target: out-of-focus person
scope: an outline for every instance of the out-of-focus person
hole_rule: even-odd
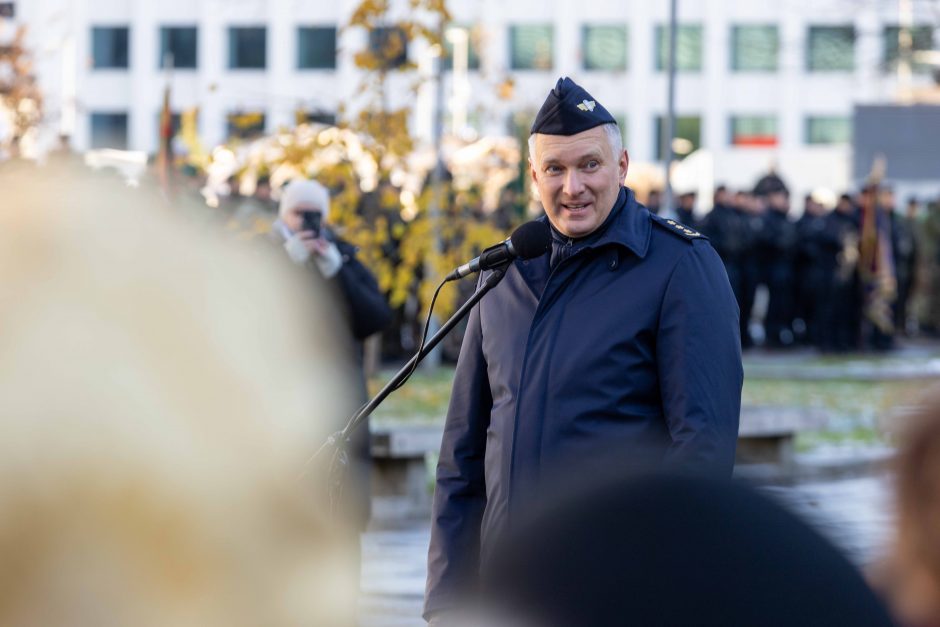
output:
[[[827,315],[823,325],[821,334],[823,351],[846,352],[859,349],[862,299],[858,266],[859,262],[860,220],[858,209],[849,194],[842,194],[838,200],[834,210],[828,214],[828,228],[831,237],[840,243],[836,258],[837,263],[826,304]]]
[[[677,219],[679,222],[689,227],[698,228],[698,221],[695,215],[695,210],[697,199],[697,192],[686,192],[679,195],[677,205],[675,210]]]
[[[789,218],[790,204],[789,193],[784,189],[766,194],[768,210],[765,216],[766,224],[764,251],[767,256],[767,272],[766,276],[769,298],[764,324],[766,336],[766,346],[774,348],[783,348],[792,347],[795,338],[792,327],[796,286],[795,263],[797,243],[797,225]]]
[[[659,215],[661,208],[661,192],[657,189],[653,189],[649,191],[645,205],[651,214]]]
[[[385,328],[391,320],[391,311],[373,275],[356,257],[356,248],[336,235],[329,223],[330,198],[328,190],[318,182],[310,180],[293,180],[282,190],[277,219],[273,226],[274,233],[282,238],[284,250],[294,263],[305,268],[313,286],[324,300],[324,305],[333,309],[341,318],[347,331],[344,341],[349,358],[357,365],[354,384],[357,401],[360,405],[367,400],[367,388],[363,365],[363,343],[365,339]],[[349,543],[352,550],[359,551],[359,534],[367,528],[371,513],[371,461],[369,423],[367,419],[352,434],[348,444],[349,464],[342,493],[342,502],[336,505],[345,512],[345,518],[351,521]]]
[[[738,191],[733,200],[735,211],[741,223],[741,244],[740,291],[736,296],[740,312],[740,331],[742,348],[751,348],[756,341],[752,336],[750,327],[758,286],[766,282],[766,262],[764,250],[767,227],[765,216],[766,206],[763,200],[746,191]]]
[[[886,610],[860,574],[835,547],[804,522],[758,492],[741,484],[698,477],[613,477],[591,476],[560,489],[537,509],[528,512],[502,541],[485,579],[491,585],[481,604],[494,617],[482,624],[493,626],[560,627],[582,626],[703,627],[830,627],[840,625],[859,627],[889,627],[893,624]]]
[[[896,508],[897,518],[893,543],[887,560],[874,576],[877,585],[884,590],[900,623],[906,627],[934,627],[940,625],[940,389],[935,388],[924,396],[903,430],[896,460]]]
[[[804,198],[804,212],[796,224],[798,239],[796,249],[796,319],[802,321],[802,330],[794,323],[798,339],[820,349],[829,338],[824,335],[827,322],[831,317],[830,291],[837,265],[837,260],[842,244],[832,229],[826,208],[809,194]]]
[[[927,202],[925,215],[919,231],[921,235],[921,249],[923,276],[921,282],[923,286],[923,310],[919,319],[921,330],[930,337],[940,337],[940,197]]]
[[[354,624],[356,583],[354,557],[342,552],[328,508],[315,497],[325,481],[314,467],[302,473],[313,450],[354,406],[344,357],[335,338],[336,318],[297,273],[285,272],[275,250],[239,245],[183,221],[185,213],[114,181],[58,173],[53,186],[43,170],[3,181],[4,206],[0,216],[0,553],[0,625],[21,627],[235,627]]]
[[[911,302],[917,280],[917,271],[919,251],[917,238],[918,232],[917,216],[918,206],[916,198],[910,198],[907,203],[903,212],[892,213],[892,249],[897,280],[897,298],[894,309],[894,320],[895,332],[900,336],[910,335],[916,327],[916,321],[911,314]]]
[[[712,245],[723,261],[735,297],[740,307],[742,286],[742,266],[745,261],[744,256],[746,240],[744,230],[745,224],[739,212],[734,209],[732,194],[725,185],[719,185],[714,192],[712,210],[705,216],[701,226],[703,234],[707,236]]]
[[[334,289],[338,298],[333,304],[341,309],[348,323],[351,336],[359,343],[381,330],[390,322],[391,312],[374,276],[356,257],[356,248],[336,234],[329,222],[330,199],[328,190],[317,181],[295,180],[288,184],[281,194],[275,230],[283,239],[284,249],[295,264],[316,268],[319,277]]]

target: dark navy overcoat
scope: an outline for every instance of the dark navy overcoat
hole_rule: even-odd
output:
[[[587,477],[619,463],[624,469],[666,466],[730,477],[734,459],[743,378],[737,305],[721,260],[709,242],[695,231],[652,214],[624,187],[599,236],[555,246],[553,268],[549,256],[512,263],[503,279],[470,314],[458,362],[439,459],[433,508],[425,615],[455,606],[478,572],[482,552],[519,506],[548,493],[555,478],[577,474]]]

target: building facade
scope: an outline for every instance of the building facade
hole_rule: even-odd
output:
[[[165,84],[171,84],[174,113],[198,106],[199,136],[210,146],[232,135],[293,125],[299,116],[330,121],[344,104],[353,108],[361,77],[352,56],[371,42],[364,29],[342,29],[359,0],[34,0],[11,2],[13,17],[0,18],[0,22],[28,24],[43,88],[48,129],[69,134],[76,149],[108,146],[153,152],[157,146],[159,113]],[[690,177],[705,175],[734,187],[748,187],[773,165],[799,192],[822,187],[838,192],[850,185],[852,114],[855,104],[892,103],[911,91],[926,90],[934,83],[929,67],[914,63],[909,76],[899,64],[898,26],[910,24],[914,51],[935,49],[938,3],[927,0],[687,0],[679,3],[677,51],[677,152],[699,151]],[[582,84],[620,120],[633,163],[657,163],[663,158],[662,127],[667,107],[666,38],[669,3],[634,0],[453,0],[450,5],[458,31],[449,47],[462,46],[459,34],[466,33],[468,69],[444,72],[448,124],[461,135],[523,133],[556,78],[566,74]],[[429,138],[434,91],[427,85],[413,104],[413,125],[421,137]],[[408,46],[407,55],[427,75],[433,66],[433,51],[417,42]],[[390,104],[411,104],[410,77],[395,77]],[[408,3],[400,0],[394,9],[405,11]]]

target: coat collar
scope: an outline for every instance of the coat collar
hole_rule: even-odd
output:
[[[620,192],[609,217],[610,223],[606,225],[599,237],[593,240],[589,234],[585,239],[585,244],[592,248],[598,248],[610,244],[619,245],[627,248],[640,258],[644,258],[648,251],[652,227],[649,211],[637,202],[633,191],[626,187],[621,187]],[[540,220],[548,222],[547,216],[543,215]]]

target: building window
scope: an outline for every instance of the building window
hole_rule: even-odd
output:
[[[468,56],[467,60],[468,70],[479,70],[480,66],[479,43],[479,34],[476,28],[466,26],[458,26],[458,28],[466,32],[467,36]],[[445,36],[444,46],[445,44],[444,69],[448,71],[453,69],[454,42],[449,37]]]
[[[90,114],[90,142],[93,149],[107,148],[124,150],[128,148],[128,113],[110,113],[98,112]]]
[[[678,25],[677,30],[676,53],[676,67],[678,71],[693,72],[698,72],[702,70],[703,28],[699,25]],[[656,26],[656,70],[665,72],[668,68],[669,46],[669,26],[660,25]]]
[[[125,69],[129,67],[129,27],[92,27],[92,60],[94,69]]]
[[[231,138],[251,138],[263,134],[265,129],[265,113],[258,111],[243,111],[228,114],[226,121],[226,137]]]
[[[15,18],[15,6],[14,2],[0,2],[0,18],[11,19]]]
[[[266,69],[266,27],[229,27],[229,59],[228,68],[233,69]]]
[[[300,109],[295,112],[295,121],[298,125],[305,123],[313,123],[331,126],[335,126],[336,122],[336,115],[327,111],[317,110],[307,111],[309,110]]]
[[[297,65],[298,69],[336,69],[336,27],[332,26],[326,27],[299,27],[297,33]]]
[[[408,39],[406,31],[399,27],[376,27],[369,32],[369,51],[378,58],[382,68],[386,70],[396,69],[406,64],[408,60]]]
[[[628,131],[627,122],[628,122],[626,114],[621,112],[612,114],[617,124],[620,131],[621,137],[624,147],[626,147],[628,143],[627,141],[628,137],[627,132]]]
[[[898,62],[900,57],[900,46],[899,42],[900,28],[896,26],[886,26],[883,32],[883,69],[887,72],[897,71]],[[929,51],[933,50],[933,26],[915,26],[910,31],[912,42],[911,49],[913,53]],[[911,67],[914,72],[930,72],[931,65],[921,62],[912,61]]]
[[[677,116],[675,120],[675,135],[673,141],[673,150],[680,158],[698,149],[701,145],[701,116]],[[658,161],[666,160],[662,148],[663,137],[667,135],[667,118],[663,116],[656,116],[656,153]]]
[[[779,35],[777,27],[773,25],[732,26],[732,51],[731,70],[736,71],[776,71],[778,67]]]
[[[855,32],[853,26],[810,26],[808,35],[807,66],[808,71],[852,71],[854,67],[854,52]]]
[[[549,25],[518,25],[510,27],[510,64],[512,70],[551,70],[553,66],[553,27]]]
[[[584,69],[589,70],[623,71],[627,69],[627,34],[625,26],[599,26],[585,25],[582,29],[582,52]]]
[[[197,65],[197,27],[160,27],[160,54],[158,60],[160,67],[165,68],[171,63],[173,69],[195,69]]]
[[[847,144],[851,142],[852,130],[851,118],[843,116],[811,116],[806,119],[806,143],[812,145],[841,144]]]
[[[730,142],[732,146],[755,147],[769,147],[778,145],[777,120],[775,116],[731,116],[731,137]]]

